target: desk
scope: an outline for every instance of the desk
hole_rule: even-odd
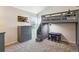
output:
[[[59,41],[57,42],[61,41],[61,33],[50,32],[49,34],[48,32],[48,39],[51,39],[53,41]]]

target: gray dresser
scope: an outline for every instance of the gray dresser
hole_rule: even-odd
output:
[[[4,52],[5,49],[4,44],[4,36],[5,32],[1,32],[0,35],[0,52]]]
[[[30,26],[18,26],[18,42],[24,42],[30,40],[31,40],[32,36],[32,27]]]

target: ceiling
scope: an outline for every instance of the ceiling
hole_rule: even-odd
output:
[[[46,8],[48,7],[46,6],[13,6],[16,8],[26,11],[36,14],[40,13],[42,11]]]
[[[49,8],[49,6],[13,6],[16,8],[29,12],[34,14],[38,14],[39,13],[47,8]],[[57,6],[54,6],[50,7],[50,10],[54,9],[53,8],[58,10],[58,7],[62,9],[63,7],[63,10],[68,9],[76,9],[77,7],[77,10],[79,6],[64,6],[66,7],[61,6],[55,7]],[[60,10],[60,9],[59,8],[59,10]],[[55,9],[55,11],[56,11],[56,10]]]

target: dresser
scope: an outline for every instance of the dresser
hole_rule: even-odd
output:
[[[32,36],[32,27],[30,26],[18,26],[18,42],[24,42],[30,40],[31,40]]]
[[[4,52],[5,50],[4,43],[5,45],[4,40],[5,36],[4,38],[5,32],[0,32],[0,52]]]

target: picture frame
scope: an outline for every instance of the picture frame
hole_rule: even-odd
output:
[[[29,17],[21,16],[17,16],[18,20],[18,22],[27,22],[28,18]]]

